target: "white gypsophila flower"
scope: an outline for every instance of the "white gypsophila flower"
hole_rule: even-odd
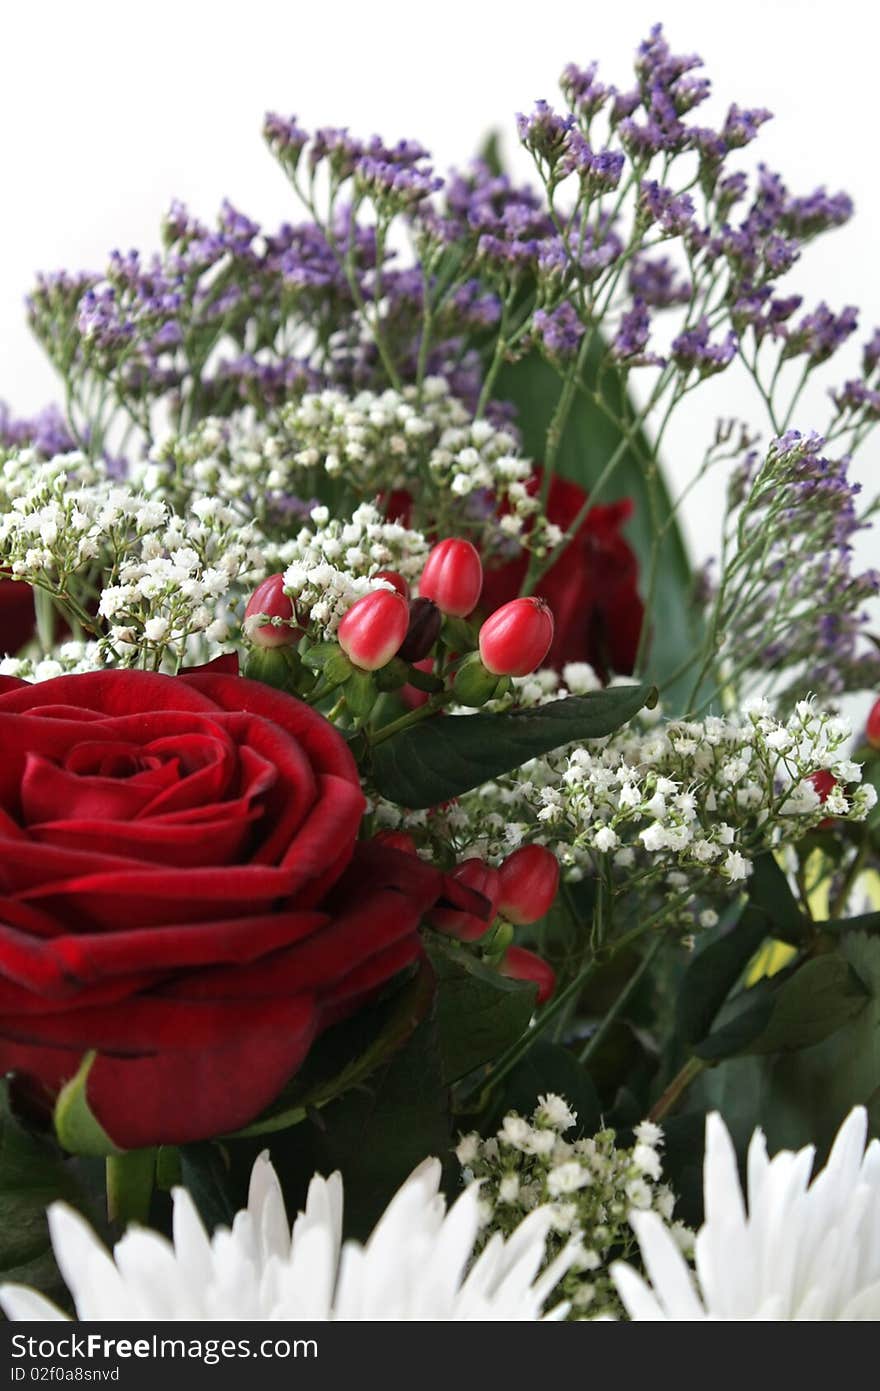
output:
[[[568,1306],[564,1302],[544,1316],[542,1307],[573,1261],[573,1252],[563,1251],[539,1274],[553,1215],[548,1206],[530,1213],[507,1241],[496,1233],[470,1264],[480,1228],[479,1185],[470,1185],[448,1211],[440,1190],[441,1164],[433,1158],[419,1166],[393,1197],[365,1245],[343,1241],[343,1187],[340,1173],[311,1179],[306,1204],[290,1230],[278,1177],[265,1152],[254,1164],[247,1208],[237,1213],[231,1229],[220,1228],[209,1238],[187,1190],[174,1190],[173,1240],[132,1225],[110,1255],[80,1215],[61,1202],[49,1207],[50,1232],[58,1265],[72,1294],[79,1320],[134,1320],[511,1321],[565,1318]],[[0,1304],[12,1321],[62,1320],[67,1317],[42,1295],[21,1285],[0,1286]]]
[[[712,926],[714,910],[704,899],[723,900],[748,883],[755,856],[796,843],[828,815],[847,821],[863,821],[877,800],[875,789],[861,781],[861,768],[846,754],[851,732],[846,722],[806,700],[782,720],[764,702],[753,702],[740,713],[691,721],[645,718],[646,711],[609,737],[560,748],[458,799],[453,813],[440,809],[430,825],[434,844],[469,850],[496,865],[518,844],[535,842],[551,849],[569,881],[601,873],[605,863],[630,893],[654,887],[666,892],[683,929]],[[571,692],[556,673],[539,671],[515,683],[514,703],[527,708],[564,697]],[[812,775],[826,769],[837,783],[822,802]],[[393,824],[411,829],[409,814],[396,809]]]
[[[363,595],[376,588],[389,587],[386,581],[374,578],[379,570],[394,569],[412,583],[422,571],[429,544],[421,533],[386,520],[375,506],[364,502],[355,510],[350,519],[330,519],[326,508],[314,508],[311,514],[312,527],[302,528],[296,537],[283,548],[287,567],[284,572],[284,591],[293,598],[301,621],[318,640],[331,639],[347,610]]]
[[[639,1320],[880,1320],[880,1143],[875,1139],[866,1147],[867,1113],[856,1106],[842,1124],[825,1168],[810,1182],[815,1152],[811,1145],[796,1153],[782,1150],[769,1160],[763,1133],[756,1129],[747,1154],[747,1204],[741,1189],[734,1148],[722,1118],[715,1112],[707,1118],[704,1170],[705,1221],[695,1241],[696,1286],[674,1238],[658,1214],[646,1212],[631,1215],[650,1284],[624,1262],[614,1264],[611,1274],[630,1317]]]

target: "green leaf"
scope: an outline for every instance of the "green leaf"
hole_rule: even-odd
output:
[[[869,1001],[869,992],[847,960],[837,953],[830,953],[807,961],[786,981],[774,997],[772,1014],[765,1029],[747,1050],[758,1053],[771,1053],[795,1050],[815,1044],[828,1037],[863,1010]]]
[[[516,768],[535,757],[572,742],[601,737],[614,732],[657,697],[652,687],[636,683],[551,702],[537,708],[498,714],[434,717],[401,731],[373,748],[372,773],[381,795],[408,808],[425,808],[442,803]]]
[[[122,1152],[105,1132],[90,1109],[87,1096],[87,1081],[89,1072],[96,1056],[95,1051],[85,1055],[75,1076],[68,1081],[60,1091],[55,1104],[54,1117],[55,1131],[60,1142],[65,1149],[74,1154],[98,1156],[118,1155]]]
[[[538,1038],[525,1056],[493,1094],[491,1115],[479,1127],[484,1135],[497,1129],[507,1111],[514,1110],[525,1116],[531,1115],[541,1094],[553,1093],[562,1096],[577,1114],[576,1128],[566,1137],[571,1139],[575,1133],[591,1136],[602,1127],[602,1108],[596,1088],[587,1070],[568,1049],[557,1043]]]
[[[30,1133],[10,1111],[7,1083],[0,1084],[0,1278],[34,1286],[50,1297],[65,1300],[64,1288],[52,1255],[45,1210],[51,1202],[61,1198],[93,1218],[81,1188],[59,1148],[51,1139]]]
[[[807,960],[742,992],[733,1003],[734,1012],[724,1025],[699,1043],[694,1050],[699,1057],[712,1061],[746,1053],[766,1054],[788,1052],[808,1047],[830,1036],[861,1012],[869,1002],[870,994],[849,962],[835,951]]]
[[[694,652],[697,641],[696,624],[691,619],[692,572],[680,528],[671,518],[672,502],[660,471],[652,476],[658,527],[670,523],[659,550],[654,593],[650,617],[652,632],[648,671],[659,685]],[[562,387],[558,373],[535,352],[500,372],[494,395],[516,404],[525,453],[540,462],[545,456],[547,434]],[[591,492],[625,434],[590,398],[578,391],[566,424],[557,456],[557,473]],[[626,530],[640,560],[642,593],[646,588],[653,536],[649,478],[651,450],[644,432],[636,429],[598,503],[631,497],[636,507]],[[631,422],[636,416],[622,376],[607,364],[607,349],[597,338],[585,369],[585,386],[594,389],[601,361],[605,360],[602,382],[602,397],[617,419]],[[671,711],[682,710],[689,687],[688,678],[681,678],[663,690],[664,706]]]
[[[762,913],[747,911],[720,936],[701,950],[688,965],[680,986],[677,1004],[677,1029],[683,1040],[692,1045],[705,1039],[728,994],[740,979],[748,963],[767,935],[767,923]]]
[[[434,993],[434,982],[430,970],[423,966],[414,977],[375,1007],[359,1011],[355,1018],[337,1026],[322,1036],[310,1051],[306,1064],[270,1108],[255,1121],[226,1138],[237,1139],[270,1134],[300,1123],[310,1111],[318,1109],[364,1081],[402,1045],[429,1011]]]
[[[770,1152],[783,1148],[796,1149],[811,1142],[817,1146],[817,1166],[823,1163],[838,1127],[854,1105],[870,1103],[877,1092],[880,1075],[880,937],[859,931],[842,936],[838,950],[869,994],[864,1006],[826,1038],[797,1050],[735,1057],[704,1073],[689,1090],[688,1107],[721,1110],[729,1124],[735,1125],[739,1150],[743,1149],[755,1124],[764,1127]],[[873,1133],[879,1134],[880,1117],[876,1104],[870,1112]]]
[[[444,1082],[450,1085],[498,1055],[525,1032],[534,1009],[536,991],[534,985],[505,978],[466,951],[456,942],[436,936],[429,942],[429,956],[437,978],[437,1024]]]
[[[740,980],[749,962],[767,936],[797,944],[804,939],[804,920],[784,873],[770,852],[756,858],[749,884],[749,900],[737,921],[698,952],[684,973],[677,1000],[677,1029],[682,1039],[692,1045],[705,1039],[728,994]],[[725,1036],[730,1040],[748,1038],[752,1029],[760,1030],[769,1015],[762,1004],[751,1017],[751,1023],[745,1018]],[[749,1006],[755,1005],[760,997],[749,994]],[[701,1052],[700,1056],[723,1056],[712,1052]],[[721,1039],[714,1046],[728,1047]]]
[[[436,1018],[430,1016],[421,1022],[408,1042],[362,1085],[325,1107],[309,1129],[314,1142],[309,1161],[324,1174],[340,1168],[345,1186],[346,1234],[361,1237],[366,1235],[397,1188],[426,1156],[450,1157],[452,1140],[448,1090],[444,1084]]]

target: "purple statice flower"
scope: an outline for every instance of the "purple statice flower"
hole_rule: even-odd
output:
[[[300,127],[296,115],[285,118],[276,113],[268,112],[264,118],[263,129],[264,138],[272,152],[284,162],[295,168],[303,150],[308,141],[308,133]]]
[[[450,307],[456,322],[460,327],[479,330],[493,327],[500,322],[502,307],[501,299],[495,294],[487,293],[478,279],[470,279],[457,287],[450,297]]]
[[[227,251],[236,256],[243,256],[250,252],[253,241],[260,234],[260,226],[234,207],[228,199],[223,199],[218,220],[220,233]]]
[[[803,197],[792,197],[787,200],[784,211],[783,226],[787,232],[804,240],[831,228],[843,225],[851,218],[854,208],[851,198],[842,191],[830,196],[824,187],[820,187],[811,194]]]
[[[590,197],[614,190],[619,184],[626,159],[622,152],[609,149],[594,151],[580,130],[575,126],[567,134],[559,166],[563,174],[575,173],[579,178],[584,192]]]
[[[763,108],[742,108],[735,104],[731,104],[720,134],[727,150],[738,148],[746,145],[755,139],[761,126],[772,119],[772,112]]]
[[[680,236],[692,228],[694,220],[694,202],[688,194],[677,195],[670,189],[662,185],[655,179],[641,182],[639,200],[639,212],[646,226],[656,222],[667,236]]]
[[[358,160],[355,170],[356,185],[363,192],[367,194],[386,215],[410,210],[443,187],[443,179],[436,176],[430,168],[377,159],[369,155]]]
[[[610,94],[610,89],[596,79],[598,64],[594,62],[583,69],[570,62],[564,69],[560,79],[560,88],[571,108],[588,121],[602,108]]]
[[[536,101],[533,112],[528,115],[517,113],[516,122],[520,141],[529,151],[546,162],[552,168],[556,163],[566,146],[566,138],[574,123],[574,115],[562,116],[555,112],[545,99]]]
[[[68,453],[76,448],[76,443],[69,431],[65,418],[57,405],[51,404],[40,410],[37,415],[29,419],[13,417],[7,404],[0,400],[0,449],[29,447],[46,460],[60,454]]]
[[[551,311],[538,309],[533,316],[533,326],[535,338],[540,342],[549,357],[561,360],[569,359],[574,356],[578,349],[585,330],[582,322],[573,305],[568,301],[564,301]]]
[[[734,360],[739,342],[736,332],[730,331],[720,343],[711,343],[709,337],[710,329],[708,321],[704,316],[693,328],[685,330],[674,339],[671,346],[672,356],[679,366],[689,370],[694,368],[703,376],[711,375],[724,369]]]
[[[812,366],[828,360],[858,327],[858,309],[854,306],[847,306],[838,314],[834,314],[825,303],[821,302],[816,309],[802,318],[796,327],[790,330],[782,355],[784,359],[806,354]]]
[[[860,379],[846,381],[842,387],[831,392],[832,399],[838,411],[842,414],[860,414],[869,419],[880,419],[880,391],[870,388],[864,380]]]
[[[733,206],[746,195],[748,188],[748,176],[742,171],[737,171],[718,180],[715,190],[715,200],[719,217],[725,218]]]
[[[631,294],[652,308],[660,309],[685,304],[689,301],[692,288],[690,282],[685,279],[668,256],[652,256],[641,253],[634,257],[629,270],[628,285]]]
[[[784,274],[793,266],[800,256],[800,245],[796,240],[784,237],[777,233],[773,233],[766,240],[763,247],[763,254],[765,263],[770,274],[774,277]]]
[[[625,361],[642,358],[649,340],[651,328],[651,321],[647,303],[642,297],[636,296],[630,309],[623,313],[617,332],[611,344],[612,355],[619,361]]]
[[[347,128],[323,127],[314,132],[308,149],[308,160],[311,171],[315,171],[321,163],[325,162],[334,178],[339,181],[349,178],[353,173],[358,162],[364,155],[365,151],[363,143],[352,136]]]
[[[862,353],[863,369],[865,377],[871,377],[880,362],[880,328],[875,328],[870,339],[864,344]]]
[[[306,361],[293,357],[281,357],[270,361],[260,360],[251,354],[243,354],[236,358],[219,362],[216,375],[218,382],[233,382],[242,400],[254,403],[260,410],[282,404],[286,400],[319,390],[325,385],[324,380]]]

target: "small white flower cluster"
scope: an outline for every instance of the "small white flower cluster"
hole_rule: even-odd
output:
[[[861,767],[846,754],[851,732],[848,722],[804,700],[784,720],[776,717],[765,699],[751,702],[741,714],[692,721],[664,720],[659,710],[647,711],[610,737],[564,748],[528,763],[510,776],[485,784],[428,820],[422,812],[408,815],[383,806],[376,809],[379,822],[428,832],[440,842],[453,843],[459,855],[477,854],[496,863],[525,841],[538,841],[551,847],[570,879],[577,880],[608,865],[622,882],[662,882],[673,894],[723,896],[749,878],[754,854],[795,842],[826,818],[863,821],[877,801],[874,787],[861,782]],[[540,704],[569,693],[584,693],[599,684],[590,668],[578,663],[563,670],[563,685],[554,671],[540,671],[518,683],[515,699],[522,705]],[[816,773],[831,775],[830,788],[812,781]],[[701,926],[713,925],[714,909],[706,907]]]
[[[33,683],[38,683],[64,675],[82,674],[102,670],[105,666],[104,657],[98,642],[69,641],[59,645],[49,657],[6,658],[0,659],[0,676],[13,677]]]
[[[632,1147],[618,1147],[614,1130],[606,1129],[590,1138],[564,1139],[575,1126],[578,1117],[561,1096],[550,1094],[541,1096],[530,1120],[510,1111],[495,1136],[483,1140],[476,1132],[462,1137],[456,1151],[465,1182],[480,1180],[484,1244],[496,1231],[508,1236],[530,1210],[546,1203],[552,1214],[552,1232],[546,1253],[549,1260],[573,1240],[577,1251],[572,1267],[554,1291],[552,1303],[562,1298],[571,1300],[571,1318],[621,1316],[622,1310],[609,1271],[609,1262],[624,1252],[629,1260],[639,1251],[628,1220],[631,1211],[654,1211],[670,1224],[676,1198],[662,1181],[662,1129],[648,1120],[636,1127]],[[690,1252],[694,1235],[679,1222],[670,1227],[682,1250]]]
[[[24,450],[3,463],[0,491],[5,491],[10,509],[0,520],[0,564],[8,566],[15,575],[51,592],[78,613],[83,625],[88,627],[93,606],[109,627],[100,640],[103,649],[121,664],[139,661],[158,668],[167,653],[174,662],[182,659],[193,637],[215,644],[226,639],[231,609],[266,572],[258,531],[245,525],[217,499],[195,500],[185,518],[174,514],[166,503],[108,479],[99,466],[88,465],[80,454],[62,455],[44,463]]]
[[[540,504],[526,486],[533,473],[531,462],[519,455],[514,434],[484,419],[474,420],[468,408],[451,393],[444,378],[427,378],[420,393],[415,386],[349,395],[332,388],[287,403],[265,421],[255,423],[246,411],[225,419],[206,418],[191,434],[166,440],[137,472],[137,482],[148,495],[164,497],[180,510],[192,497],[218,497],[277,541],[283,539],[292,518],[306,516],[310,500],[327,496],[330,488],[342,506],[404,489],[411,495],[416,522],[455,523],[457,529],[478,528],[503,545],[506,538],[525,540],[529,546],[556,545],[562,533],[539,520]],[[493,525],[492,513],[504,512]]]
[[[374,578],[379,570],[393,569],[410,582],[415,582],[423,567],[429,547],[423,535],[396,523],[386,522],[375,506],[366,502],[359,506],[348,521],[331,519],[327,507],[315,507],[311,513],[312,528],[304,527],[294,539],[282,548],[287,566],[284,572],[284,587],[295,603],[300,622],[311,630],[311,636],[319,640],[330,640],[352,603],[374,588],[390,588],[387,582]]]

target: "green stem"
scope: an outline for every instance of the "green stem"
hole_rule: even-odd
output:
[[[108,1156],[106,1160],[106,1186],[108,1219],[125,1225],[130,1222],[147,1223],[156,1170],[156,1149],[151,1147]]]
[[[658,1121],[665,1117],[673,1108],[691,1083],[708,1065],[705,1061],[692,1055],[672,1080],[651,1109],[648,1118],[652,1121]]]
[[[633,975],[604,1017],[600,1025],[587,1041],[579,1056],[580,1063],[585,1065],[601,1046],[612,1026],[627,1004],[666,940],[661,932],[649,947]]]
[[[450,693],[444,692],[438,697],[430,699],[427,703],[383,726],[376,733],[371,735],[370,742],[375,746],[405,729],[436,713],[444,703],[448,702],[451,697]]]

